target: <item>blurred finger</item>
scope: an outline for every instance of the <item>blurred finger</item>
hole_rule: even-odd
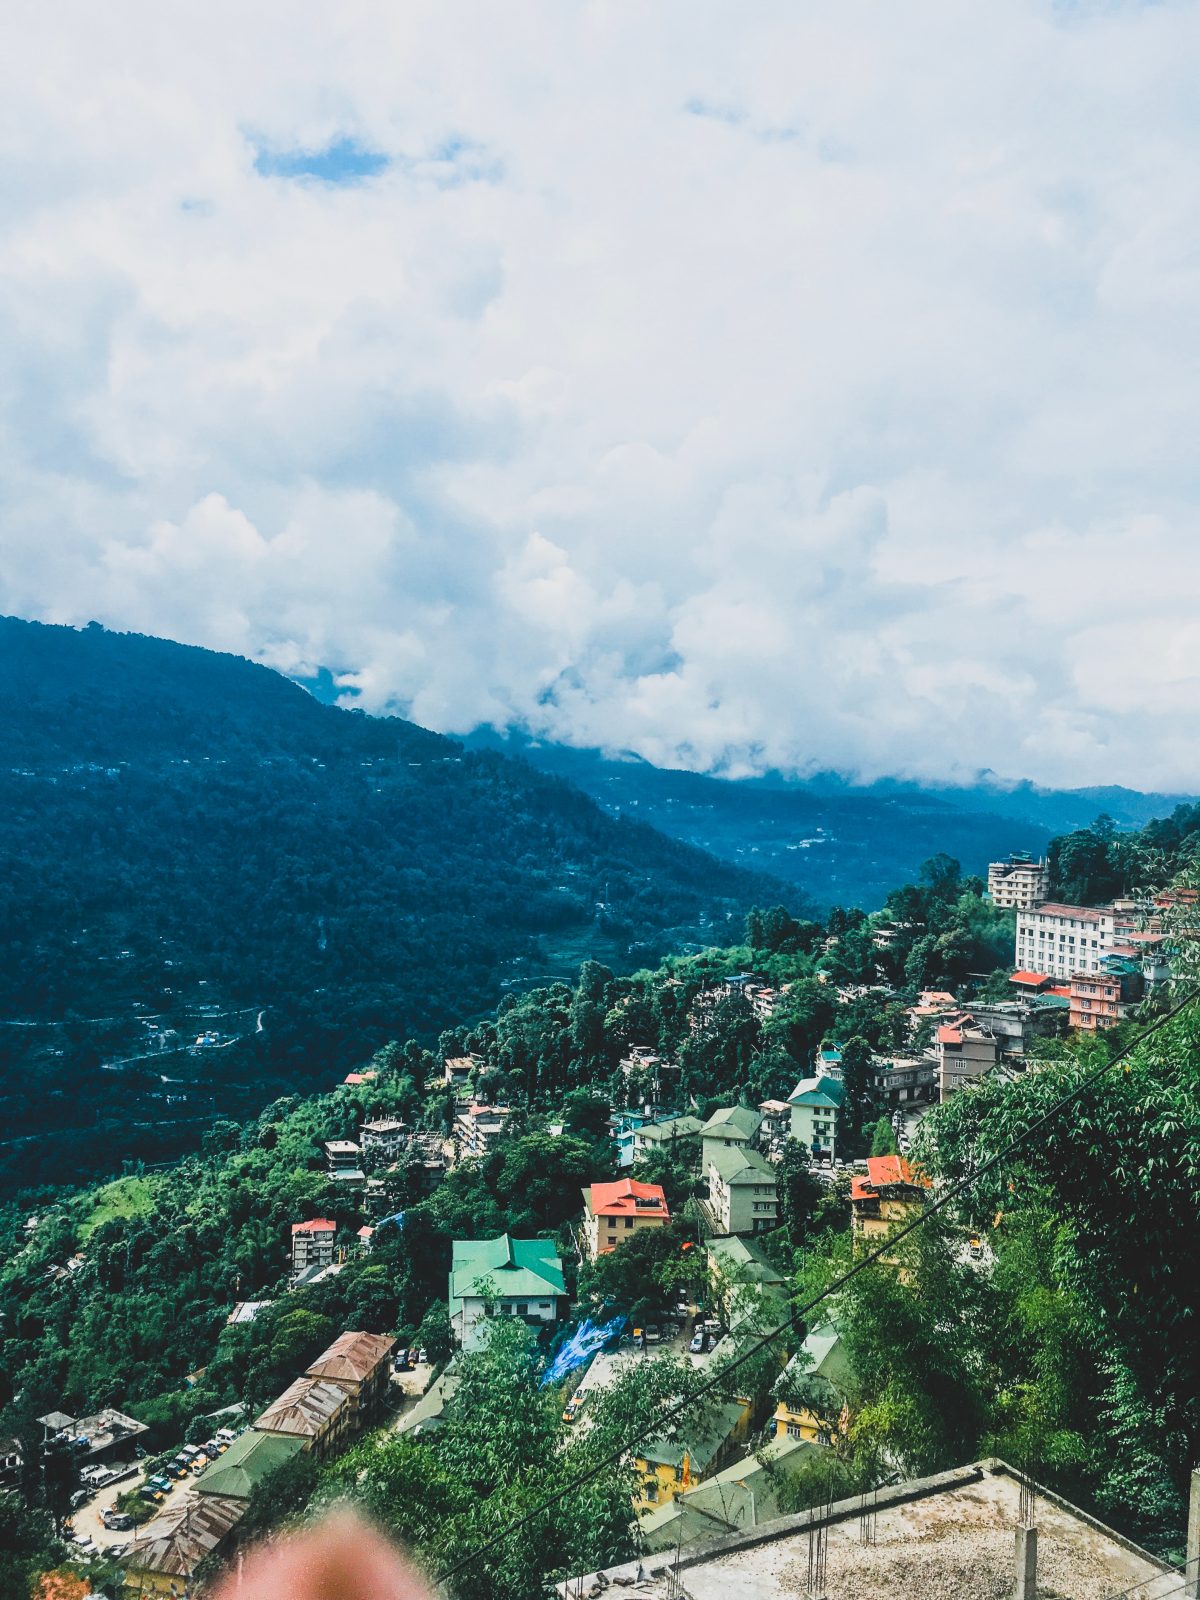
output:
[[[249,1553],[239,1569],[230,1572],[217,1592],[216,1600],[432,1600],[430,1587],[415,1567],[374,1531],[349,1513],[339,1513],[312,1529]]]

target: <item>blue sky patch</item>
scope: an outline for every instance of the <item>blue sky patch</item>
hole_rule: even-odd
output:
[[[368,148],[354,138],[341,137],[319,149],[294,148],[279,150],[260,147],[255,159],[255,170],[265,176],[303,179],[307,178],[334,185],[352,185],[377,175],[389,166],[389,156]]]

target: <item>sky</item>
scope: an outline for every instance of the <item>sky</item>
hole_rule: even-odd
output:
[[[1193,4],[877,3],[510,3],[90,5],[13,5],[0,64],[0,611],[61,623],[102,623],[242,653],[301,677],[327,667],[347,701],[454,733],[485,723],[730,775],[771,768],[968,781],[980,768],[1052,784],[1200,791],[1200,340],[1200,9]]]

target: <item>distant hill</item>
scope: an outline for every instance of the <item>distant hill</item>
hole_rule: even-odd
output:
[[[916,878],[921,862],[942,850],[959,859],[966,871],[985,875],[988,862],[1015,850],[1043,853],[1051,838],[1089,825],[1105,811],[1123,828],[1132,829],[1169,812],[1186,797],[1142,794],[1117,787],[1055,792],[1026,783],[1007,785],[986,775],[970,787],[922,786],[889,778],[867,785],[850,783],[832,772],[797,780],[775,774],[748,781],[659,769],[633,755],[616,756],[535,741],[522,734],[481,729],[467,738],[468,747],[518,753],[540,770],[564,777],[596,798],[612,815],[631,816],[726,860],[767,872],[798,886],[817,903],[878,907],[891,888]]]
[[[126,1137],[128,1154],[158,1153],[166,1123],[178,1127],[172,1148],[185,1144],[212,1113],[244,1114],[281,1091],[326,1083],[386,1038],[433,1034],[491,1007],[506,989],[574,971],[589,954],[626,968],[686,942],[727,940],[751,903],[780,899],[781,888],[627,818],[613,818],[575,787],[496,753],[471,750],[403,721],[332,708],[271,670],[237,658],[145,637],[0,619],[0,1129],[31,1179],[46,1173],[41,1135],[103,1125],[108,1153],[113,1117],[147,1127]],[[94,1143],[76,1152],[94,1170]]]

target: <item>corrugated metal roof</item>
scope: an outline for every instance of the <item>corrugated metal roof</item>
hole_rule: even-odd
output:
[[[366,1379],[389,1355],[396,1343],[395,1338],[361,1331],[346,1331],[307,1368],[307,1376],[324,1379],[360,1382]]]
[[[159,1514],[149,1526],[147,1532],[133,1541],[123,1563],[129,1570],[154,1572],[173,1577],[189,1578],[200,1562],[217,1548],[245,1513],[247,1503],[241,1499],[199,1494],[192,1489],[175,1505]]]
[[[349,1398],[344,1390],[335,1384],[306,1376],[298,1379],[255,1420],[254,1427],[260,1430],[297,1435],[315,1439],[342,1407],[349,1404]]]

